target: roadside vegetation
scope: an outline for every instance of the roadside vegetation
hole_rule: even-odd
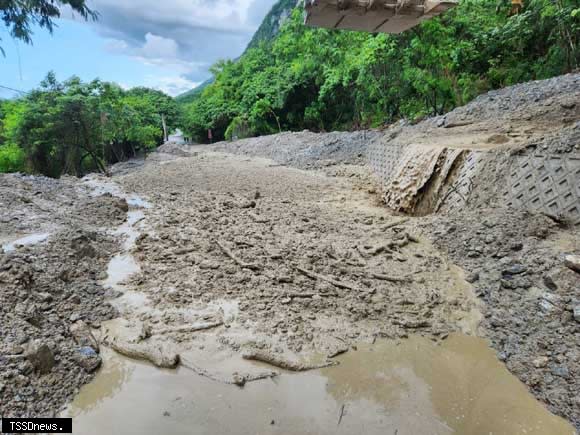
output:
[[[49,73],[38,89],[19,99],[0,101],[0,172],[28,171],[58,178],[63,173],[79,176],[95,169],[106,173],[106,165],[127,159],[148,151],[163,143],[164,137],[163,122],[169,130],[176,126],[179,118],[178,106],[172,98],[159,91],[146,88],[136,88],[124,90],[116,84],[95,80],[87,84],[75,76],[63,82],[57,81],[53,73]]]
[[[351,130],[385,125],[403,118],[414,120],[448,111],[489,90],[531,80],[548,78],[576,70],[580,65],[580,4],[578,0],[526,0],[520,14],[510,15],[510,0],[460,0],[460,5],[440,17],[426,21],[420,26],[398,35],[326,30],[304,27],[301,7],[291,10],[295,0],[281,0],[273,7],[241,58],[217,62],[211,69],[213,76],[200,88],[174,99],[156,90],[141,88],[125,90],[115,84],[96,80],[86,83],[75,77],[59,83],[51,72],[37,89],[18,99],[0,101],[0,172],[24,171],[57,177],[64,173],[80,176],[91,170],[106,171],[107,165],[147,152],[163,142],[164,132],[179,127],[198,142],[207,142],[210,128],[214,140],[249,137],[288,130],[297,131],[308,129],[314,131]],[[97,13],[87,8],[84,2],[35,0],[26,7],[20,2],[9,1],[0,13],[13,37],[31,42],[30,25],[39,24],[51,31],[59,12],[56,6],[73,5],[87,19],[97,19]]]
[[[399,35],[374,34],[306,28],[303,24],[302,10],[296,8],[275,39],[253,40],[252,44],[239,60],[218,62],[213,68],[214,81],[201,92],[189,97],[185,106],[186,128],[192,137],[200,141],[207,141],[207,130],[211,128],[215,139],[261,135],[286,130],[308,129],[316,131],[344,130],[384,125],[402,118],[416,119],[425,116],[444,113],[486,91],[530,80],[547,78],[572,71],[580,66],[580,3],[576,0],[526,0],[523,12],[510,16],[511,2],[492,0],[461,0],[460,5],[438,18],[426,21],[421,26]]]

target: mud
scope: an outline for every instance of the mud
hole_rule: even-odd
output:
[[[186,369],[165,371],[104,351],[104,367],[92,384],[85,386],[64,415],[74,417],[75,433],[94,434],[106,432],[130,434],[166,432],[177,434],[185,433],[288,434],[320,434],[351,433],[364,429],[364,433],[435,434],[467,433],[474,434],[573,434],[573,428],[563,420],[548,413],[504,367],[483,340],[459,335],[450,337],[440,345],[419,337],[412,337],[401,342],[378,341],[374,344],[359,344],[357,349],[336,358],[340,364],[335,367],[298,374],[283,373],[271,380],[248,384],[241,389],[219,383],[194,375]]]
[[[580,317],[575,257],[579,252],[578,227],[548,216],[487,202],[482,189],[467,207],[453,212],[438,205],[464,157],[460,142],[477,113],[464,107],[444,118],[420,123],[409,140],[423,146],[431,127],[458,134],[449,136],[452,147],[441,146],[446,133],[433,135],[433,155],[418,162],[409,157],[396,179],[403,182],[410,173],[423,181],[391,189],[391,205],[363,162],[370,142],[402,140],[390,131],[322,134],[290,133],[204,147],[167,148],[142,160],[116,165],[113,180],[94,175],[82,180],[0,175],[0,240],[4,248],[0,254],[0,416],[47,416],[59,413],[104,363],[94,382],[87,385],[69,410],[82,433],[114,432],[112,424],[126,433],[165,431],[169,423],[173,433],[190,432],[193,424],[203,433],[353,433],[515,433],[572,433],[574,429],[548,410],[580,426],[578,337]],[[560,142],[547,144],[549,152],[565,154],[576,149],[572,139],[575,126],[546,109],[555,107],[558,116],[575,108],[559,92],[576,83],[574,75],[477,100],[472,107],[480,107],[483,121],[492,119],[491,104],[515,110],[536,91],[539,99],[554,99],[548,107],[531,107],[529,116]],[[514,145],[481,124],[479,135],[497,135],[485,144],[489,149]],[[482,180],[482,187],[500,180],[490,172]],[[410,208],[423,217],[401,216],[398,210]],[[476,337],[486,337],[495,353]],[[523,101],[516,93],[529,92]]]
[[[74,333],[75,325],[84,322],[98,328],[101,321],[115,317],[117,313],[108,302],[109,295],[99,284],[99,276],[118,246],[116,238],[100,228],[113,226],[125,220],[124,205],[110,195],[89,196],[89,191],[77,182],[69,179],[57,181],[39,177],[25,177],[17,175],[1,175],[0,180],[0,221],[0,238],[3,242],[3,248],[0,252],[0,393],[0,415],[4,417],[51,416],[72,399],[80,387],[91,379],[101,360],[94,350],[88,351],[78,343]]]

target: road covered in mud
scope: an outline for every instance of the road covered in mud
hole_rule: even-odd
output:
[[[413,186],[414,215],[391,212],[385,205],[385,183],[373,176],[363,157],[370,143],[390,143],[390,133],[370,132],[316,134],[302,131],[209,146],[165,145],[145,160],[116,165],[111,178],[93,175],[80,179],[0,175],[0,399],[0,417],[73,416],[75,433],[168,433],[303,434],[366,433],[423,434],[573,434],[580,426],[580,363],[579,226],[548,213],[526,211],[484,201],[504,167],[490,172],[484,166],[474,201],[457,210],[435,207],[446,188],[460,192],[442,176],[435,187]],[[557,134],[572,144],[580,126],[567,121]],[[576,144],[557,154],[575,165]],[[431,170],[451,175],[455,164],[437,166],[438,156]],[[421,124],[409,128],[409,138],[429,127]],[[408,178],[388,180],[404,191]],[[515,148],[497,156],[508,164]],[[517,147],[520,154],[539,133]],[[566,100],[560,107],[567,113],[575,107]]]
[[[335,165],[324,173],[281,166],[274,161],[198,149],[188,157],[164,157],[111,179],[95,176],[78,181],[4,175],[3,199],[12,201],[11,213],[4,212],[2,271],[0,277],[7,290],[2,293],[3,324],[2,415],[73,415],[82,433],[102,433],[108,421],[124,433],[145,433],[156,424],[172,428],[172,433],[186,433],[191,425],[206,433],[323,433],[350,432],[363,424],[368,433],[451,433],[470,429],[477,433],[573,433],[572,427],[549,413],[505,367],[483,340],[475,337],[489,335],[480,325],[490,308],[468,281],[474,281],[435,245],[445,233],[437,219],[396,216],[383,207],[363,166]]]

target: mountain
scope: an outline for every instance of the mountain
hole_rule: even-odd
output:
[[[300,0],[279,0],[271,9],[264,19],[252,38],[246,49],[257,47],[263,41],[268,42],[275,38],[284,22],[290,17],[291,12],[297,5]],[[177,96],[176,100],[181,103],[189,103],[196,99],[203,91],[206,87],[214,82],[215,78],[212,76],[195,88]]]
[[[292,10],[297,6],[298,2],[297,0],[279,0],[272,8],[269,13],[268,13],[255,33],[252,39],[248,45],[248,48],[252,48],[258,46],[263,41],[271,41],[278,33],[281,27],[290,16]]]

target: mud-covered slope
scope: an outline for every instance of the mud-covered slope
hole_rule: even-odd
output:
[[[541,212],[580,224],[580,74],[570,74],[547,80],[527,83],[491,92],[479,97],[471,103],[442,116],[426,120],[416,125],[397,125],[388,130],[385,135],[368,147],[369,163],[382,186],[387,206],[400,211],[422,214],[443,210],[450,212],[461,209],[493,205]]]

